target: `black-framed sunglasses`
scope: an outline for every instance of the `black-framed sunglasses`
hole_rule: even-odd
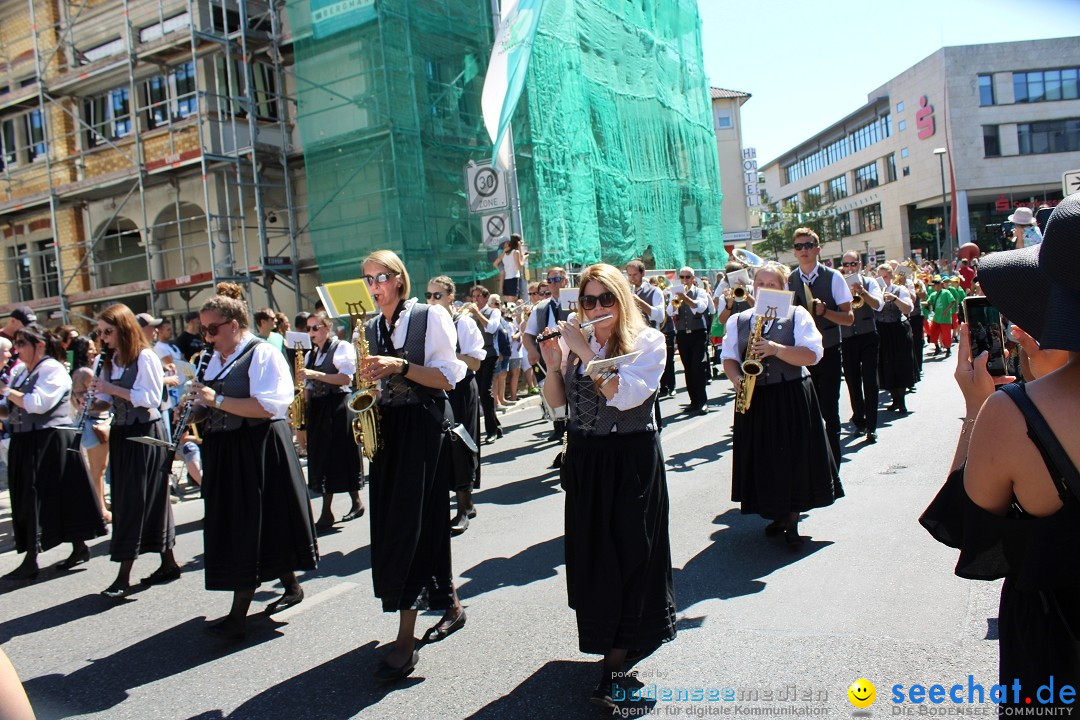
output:
[[[595,309],[598,303],[605,308],[610,308],[616,303],[616,297],[613,292],[608,291],[597,296],[589,295],[579,295],[579,303],[583,309],[587,311]]]
[[[444,294],[443,292],[425,292],[425,298],[428,300],[441,300]]]
[[[217,335],[220,328],[234,322],[231,320],[214,323],[210,323],[203,325],[202,330],[203,334],[207,336],[213,337]]]
[[[688,275],[679,275],[679,279],[693,279],[695,275],[691,275],[687,274]]]
[[[817,243],[812,241],[811,242],[799,243],[794,243],[793,247],[795,251],[808,250],[812,249],[817,247]]]
[[[552,293],[549,291],[539,291],[535,294],[537,294],[543,297],[551,297]]]
[[[858,261],[845,261],[840,264],[844,267],[857,267],[859,263]]]
[[[377,284],[384,284],[392,278],[400,274],[396,272],[384,272],[373,276],[369,275],[364,275],[363,278],[369,286]]]
[[[564,280],[564,276],[559,275],[557,276],[550,276],[545,279],[549,284],[562,282]]]
[[[313,326],[307,326],[306,328],[307,332],[311,333],[312,332],[316,332],[321,329],[322,325],[315,325]]]

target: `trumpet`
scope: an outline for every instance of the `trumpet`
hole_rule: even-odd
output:
[[[747,288],[743,285],[737,285],[731,290],[731,294],[732,298],[736,301],[741,301],[745,300],[748,294]]]
[[[865,298],[860,294],[854,292],[854,286],[849,286],[852,290],[853,299],[852,300],[850,306],[852,310],[856,310],[865,306]],[[852,273],[844,277],[845,279],[849,278],[858,273]],[[860,283],[861,285],[861,278]]]
[[[363,454],[368,460],[373,459],[380,446],[376,400],[375,382],[364,377],[362,370],[364,362],[368,356],[369,348],[362,319],[356,318],[354,344],[357,356],[353,390],[346,401],[348,406],[356,415],[353,421],[352,428],[354,441],[360,447]]]

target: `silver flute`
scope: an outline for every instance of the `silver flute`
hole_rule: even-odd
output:
[[[579,327],[583,329],[588,328],[596,324],[613,318],[613,314],[608,314],[586,322],[580,323]],[[559,337],[561,336],[561,331],[555,330],[538,338],[538,341],[543,341]]]

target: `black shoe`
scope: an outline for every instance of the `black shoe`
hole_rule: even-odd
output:
[[[112,600],[119,600],[125,598],[130,592],[130,585],[120,585],[115,583],[100,593],[102,596]]]
[[[452,520],[451,531],[451,536],[458,536],[464,533],[469,528],[470,520],[469,515],[460,513]]]
[[[867,432],[866,436],[866,440],[868,444],[873,444],[877,442],[877,436],[876,432]]]
[[[59,563],[55,566],[58,571],[67,571],[72,569],[76,566],[80,564],[89,562],[90,558],[90,553],[89,548],[84,546],[81,550],[76,550],[67,558]]]
[[[547,438],[547,442],[561,443],[563,438],[562,433],[558,433],[552,432]]]
[[[788,547],[792,549],[796,549],[802,546],[804,542],[804,538],[798,534],[797,529],[787,528],[785,531],[784,536],[785,542]]]
[[[592,705],[609,709],[615,709],[617,706],[612,697],[612,686],[616,682],[611,672],[604,671],[600,681],[591,693],[589,701]]]
[[[946,350],[945,355],[946,358],[951,357],[951,348],[950,348]]]
[[[318,535],[328,532],[332,529],[335,522],[333,516],[323,516],[315,523],[315,529]]]
[[[559,469],[562,467],[563,459],[563,453],[559,452],[555,457],[552,463],[549,467],[552,469]]]
[[[438,623],[427,630],[422,638],[421,642],[426,645],[442,641],[465,626],[467,617],[463,608],[461,608],[458,614],[450,620],[445,615]]]
[[[404,664],[398,667],[394,667],[383,661],[372,675],[376,680],[383,683],[391,683],[399,681],[412,673],[419,661],[419,654],[414,650],[410,658],[406,660]]]
[[[303,589],[298,585],[294,591],[285,590],[284,594],[268,605],[264,611],[268,616],[285,610],[301,603],[305,597]]]
[[[864,421],[853,417],[848,421],[854,428],[858,434],[863,434],[866,430],[866,426]]]
[[[366,508],[362,505],[350,509],[350,511],[341,518],[342,522],[347,522],[361,517],[366,513]]]
[[[162,565],[148,576],[140,581],[143,585],[148,585],[165,584],[176,580],[181,577],[181,570],[179,566],[174,564],[168,566]]]
[[[770,537],[779,535],[786,530],[786,523],[781,520],[775,520],[764,528],[765,536],[770,536]]]

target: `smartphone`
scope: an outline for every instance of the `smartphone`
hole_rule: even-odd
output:
[[[1004,351],[1004,331],[1000,312],[984,296],[971,296],[964,300],[965,315],[969,330],[972,359],[985,352],[989,353],[987,366],[989,374],[993,376],[1002,376],[1006,374],[1006,365]]]

